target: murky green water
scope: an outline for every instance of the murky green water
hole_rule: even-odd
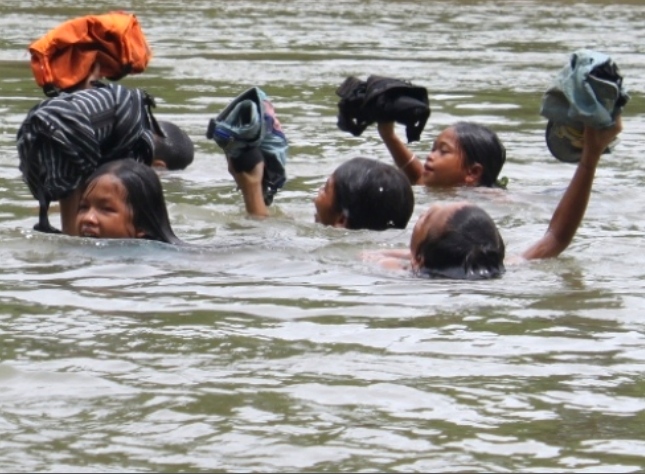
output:
[[[4,1],[0,6],[0,298],[0,470],[8,472],[93,472],[320,471],[631,472],[645,469],[645,339],[644,174],[645,6],[643,2],[471,1],[125,1],[117,6],[137,14],[155,54],[148,71],[124,83],[148,89],[158,98],[157,116],[180,123],[196,141],[197,156],[189,170],[162,175],[175,231],[200,247],[184,251],[148,242],[97,242],[33,233],[37,209],[18,173],[14,135],[28,108],[42,98],[29,71],[27,45],[66,18],[116,9],[112,1]],[[609,53],[620,66],[632,99],[625,112],[622,139],[615,153],[603,158],[586,219],[571,247],[560,259],[511,267],[502,280],[479,283],[426,281],[376,268],[356,257],[364,249],[406,246],[411,231],[349,232],[314,225],[312,198],[329,173],[345,159],[358,155],[390,160],[373,127],[358,138],[337,130],[335,89],[347,76],[387,75],[411,80],[429,89],[433,114],[415,150],[425,155],[436,132],[460,118],[485,122],[498,131],[508,150],[509,189],[504,197],[474,188],[440,192],[416,189],[415,217],[436,200],[471,199],[481,204],[498,220],[510,254],[519,253],[540,236],[574,168],[549,157],[543,139],[545,120],[538,115],[541,94],[573,50],[586,46]],[[288,184],[278,196],[269,221],[248,220],[218,147],[204,138],[207,122],[238,94],[254,84],[270,93],[291,143]]]

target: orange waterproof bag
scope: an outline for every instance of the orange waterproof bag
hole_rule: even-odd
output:
[[[144,72],[152,54],[139,23],[135,15],[119,11],[115,11],[101,15],[92,15],[76,18],[63,23],[32,43],[29,47],[31,55],[31,67],[36,81],[48,96],[71,87],[84,80],[90,73],[95,62],[100,63],[100,76],[112,80],[117,80],[128,74]]]

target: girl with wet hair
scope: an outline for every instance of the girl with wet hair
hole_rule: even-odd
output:
[[[412,232],[409,250],[391,250],[364,255],[368,260],[376,260],[390,268],[409,269],[420,275],[461,279],[483,279],[499,277],[505,272],[505,246],[497,227],[489,215],[478,206],[464,201],[446,204],[435,204],[420,216]],[[595,129],[588,126],[584,128],[582,155],[571,181],[555,210],[545,235],[521,254],[524,260],[552,258],[557,256],[569,246],[584,216],[589,199],[597,166],[601,155],[622,129],[622,122],[619,116],[614,126],[603,129]]]
[[[393,228],[401,229],[405,228],[412,214],[414,206],[414,195],[410,183],[404,174],[393,166],[364,157],[355,157],[343,163],[331,174],[314,199],[315,213],[315,221],[323,225],[354,230],[364,229],[381,231]],[[247,214],[257,217],[265,217],[269,214],[267,206],[262,198],[261,183],[264,163],[260,162],[252,169],[247,172],[236,172],[229,161],[229,169],[243,195]]]
[[[124,239],[131,238],[154,240],[174,244],[183,243],[175,234],[171,226],[161,183],[157,174],[151,167],[131,159],[123,159],[106,163],[98,168],[85,182],[81,189],[81,195],[76,218],[76,234],[83,237]]]
[[[432,232],[422,231],[425,238],[415,246],[414,260],[420,273],[435,277],[442,277],[464,279],[477,279],[499,277],[504,271],[505,244],[493,220],[484,210],[479,207],[465,203],[456,207],[454,213],[446,220],[444,232],[437,238]],[[418,225],[423,226],[425,222],[424,216],[418,221]],[[432,208],[427,212],[434,212]]]
[[[391,166],[365,157],[355,157],[342,164],[332,173],[314,201],[316,209],[316,221],[323,224],[355,230],[361,229],[384,230],[391,228],[404,229],[412,214],[414,206],[414,195],[410,185],[403,173]]]
[[[498,178],[506,159],[506,151],[497,134],[484,125],[472,122],[458,122],[442,131],[435,140],[431,151],[424,162],[418,158],[396,134],[394,122],[378,123],[378,130],[397,167],[403,171],[413,185],[423,185],[431,187],[471,186],[504,187],[505,183]]]

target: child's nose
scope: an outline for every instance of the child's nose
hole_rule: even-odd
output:
[[[97,222],[97,216],[95,211],[91,208],[84,212],[81,216],[81,222],[85,223],[96,224]]]

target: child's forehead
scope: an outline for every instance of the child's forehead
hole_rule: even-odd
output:
[[[449,126],[441,131],[436,137],[436,141],[448,142],[453,142],[458,140],[458,136],[457,132],[455,128],[451,126]]]
[[[121,179],[112,173],[108,173],[97,177],[91,182],[89,184],[86,191],[86,195],[92,194],[113,195],[122,198],[127,195],[127,191]]]

